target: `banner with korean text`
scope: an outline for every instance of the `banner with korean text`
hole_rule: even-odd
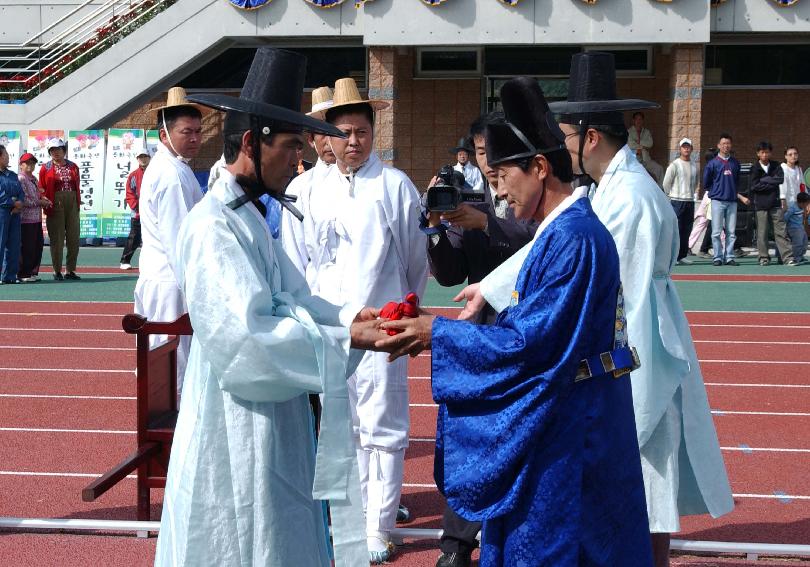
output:
[[[100,218],[102,210],[102,205],[105,147],[104,130],[70,130],[68,134],[68,149],[67,158],[78,166],[80,183],[80,238],[93,238],[100,237]]]
[[[4,146],[9,156],[9,169],[19,173],[19,159],[21,155],[21,145],[20,132],[16,131],[0,131],[0,145]]]
[[[104,179],[104,196],[102,210],[101,237],[126,237],[129,233],[131,216],[131,212],[126,202],[126,190],[125,183],[129,173],[138,167],[136,156],[144,147],[144,129],[109,129],[108,134],[107,155]]]

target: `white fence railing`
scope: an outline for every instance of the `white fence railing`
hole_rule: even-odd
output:
[[[178,0],[107,0],[100,4],[92,4],[93,0],[86,0],[21,44],[0,44],[0,102],[24,103],[89,61],[171,5]]]

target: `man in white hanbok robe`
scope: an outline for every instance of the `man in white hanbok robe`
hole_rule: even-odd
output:
[[[471,160],[471,156],[475,154],[470,139],[463,136],[456,147],[450,150],[457,156],[457,162],[454,167],[455,170],[461,172],[464,176],[466,183],[475,191],[483,192],[485,187],[482,173]]]
[[[139,263],[139,275],[134,294],[134,311],[151,321],[172,322],[188,311],[174,271],[176,265],[175,248],[179,229],[188,212],[202,199],[202,192],[195,176],[185,160],[196,155],[199,145],[194,149],[181,148],[182,155],[163,143],[158,143],[157,151],[144,175],[140,192],[139,207],[141,218],[142,244]],[[190,346],[190,336],[181,337],[177,350],[177,392],[182,392],[183,379]],[[152,348],[168,338],[164,335],[152,335],[149,340]],[[200,120],[187,119],[197,124],[192,128],[199,128]]]
[[[633,116],[633,124],[628,130],[628,138],[627,143],[630,148],[638,160],[655,180],[659,184],[662,182],[664,174],[664,168],[651,158],[649,151],[653,146],[653,138],[650,130],[644,127],[644,114],[640,112],[636,112]]]
[[[410,291],[422,296],[426,283],[428,266],[423,234],[419,229],[420,201],[416,188],[404,173],[383,163],[371,150],[373,135],[365,114],[352,112],[347,120],[361,125],[363,141],[356,144],[355,126],[349,124],[343,132],[350,134],[348,149],[340,150],[334,139],[331,145],[338,163],[328,168],[321,182],[311,184],[309,196],[299,201],[304,217],[304,253],[299,256],[309,263],[302,267],[313,293],[333,303],[352,303],[381,306],[390,301],[401,302]],[[404,470],[404,455],[408,442],[409,419],[407,360],[388,363],[385,353],[366,353],[349,382],[349,394],[364,503],[369,547],[373,560],[386,561],[392,552],[390,532],[395,526]],[[343,129],[340,121],[333,122],[333,113],[352,103],[369,104],[368,113],[386,103],[360,100],[352,79],[341,79],[349,88],[350,93],[336,85],[333,105],[326,115],[327,121]],[[341,160],[350,152],[357,152],[350,158],[360,161],[354,167]]]

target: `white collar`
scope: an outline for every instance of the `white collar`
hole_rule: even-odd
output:
[[[581,186],[573,190],[572,194],[567,197],[545,217],[539,226],[531,242],[534,243],[542,232],[563,212],[578,200],[584,197],[587,197],[589,188],[586,186]]]

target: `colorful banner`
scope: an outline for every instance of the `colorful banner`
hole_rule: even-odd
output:
[[[50,138],[60,138],[64,139],[64,130],[28,130],[28,136],[27,151],[33,154],[39,162],[33,174],[38,177],[39,170],[42,163],[50,161],[50,159],[47,148],[47,143]]]
[[[159,141],[159,130],[148,130],[146,133],[146,148],[149,153],[150,157],[154,157],[155,153],[157,152]]]
[[[136,156],[144,147],[144,129],[109,129],[108,134],[108,144],[106,166],[104,180],[104,196],[102,208],[101,237],[125,237],[129,234],[131,214],[125,198],[125,181],[131,171],[138,167]]]
[[[237,8],[245,10],[254,10],[262,7],[270,3],[271,0],[228,0],[230,4]]]
[[[4,146],[9,156],[9,169],[19,173],[19,159],[21,155],[21,145],[20,132],[16,131],[0,131],[0,145]]]
[[[67,158],[79,167],[80,177],[80,238],[93,238],[100,237],[100,216],[102,212],[102,196],[104,189],[104,173],[105,143],[103,130],[70,130],[68,134],[68,147]]]

